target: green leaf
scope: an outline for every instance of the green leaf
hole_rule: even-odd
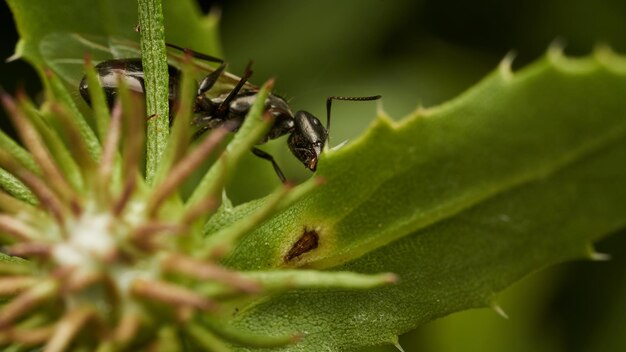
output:
[[[77,33],[83,35],[95,35],[139,42],[139,34],[134,31],[138,22],[138,14],[137,3],[133,1],[115,0],[80,1],[80,0],[56,1],[35,0],[26,2],[18,0],[7,0],[15,19],[21,39],[17,46],[15,58],[22,57],[40,69],[48,64],[43,59],[40,46],[44,38],[55,33]],[[193,1],[164,1],[163,10],[165,21],[165,40],[169,42],[205,53],[219,56],[219,46],[217,42],[217,17],[213,15],[204,16]],[[78,57],[68,57],[66,58],[82,60],[84,52]],[[59,50],[63,50],[64,43],[58,42]]]
[[[626,90],[626,60],[601,49],[592,57],[581,59],[565,58],[554,48],[545,58],[517,73],[511,73],[506,59],[499,70],[460,97],[439,107],[420,111],[402,123],[394,123],[381,116],[362,138],[338,151],[330,152],[319,162],[319,173],[328,183],[245,238],[227,263],[242,270],[300,266],[371,273],[389,271],[399,274],[400,284],[362,292],[300,291],[286,294],[243,308],[234,323],[258,333],[283,333],[295,330],[307,332],[307,337],[292,350],[342,349],[391,342],[395,336],[438,317],[464,309],[490,306],[495,293],[527,274],[548,265],[575,258],[592,257],[591,241],[626,226],[626,112],[621,94]],[[317,247],[286,263],[286,254],[304,232],[313,230],[319,235]],[[223,218],[233,220],[247,215],[250,207],[243,205]]]

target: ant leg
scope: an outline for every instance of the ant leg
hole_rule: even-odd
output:
[[[252,61],[250,61],[246,67],[244,74],[239,81],[233,90],[229,94],[225,100],[220,104],[217,110],[217,115],[220,115],[224,113],[228,107],[230,103],[237,95],[243,86],[251,76],[253,72],[251,69]]]
[[[281,181],[282,183],[286,183],[286,179],[283,173],[274,159],[273,156],[255,147],[250,150],[254,153],[253,154],[263,159],[270,161],[277,175]]]
[[[194,107],[194,112],[207,111],[213,110],[212,103],[204,94],[212,88],[219,78],[223,73],[226,67],[226,63],[222,63],[217,69],[206,76],[199,84],[196,97],[196,101]],[[210,128],[205,125],[192,136],[192,141],[198,138],[203,134]],[[192,124],[197,125],[201,125],[201,118],[196,117],[193,118]]]
[[[203,126],[192,135],[191,140],[194,141],[196,140],[207,131],[211,129],[207,126]]]
[[[326,106],[327,108],[327,123],[326,128],[327,132],[329,131],[330,127],[331,105],[333,100],[354,101],[368,101],[377,100],[381,98],[381,95],[374,95],[376,96],[354,97],[331,96],[327,98]]]
[[[226,67],[225,63],[221,64],[216,70],[207,75],[200,83],[198,88],[197,95],[199,96],[203,94],[212,88],[219,78],[223,73]]]
[[[181,47],[173,44],[167,43],[166,42],[166,46],[176,49],[183,52],[184,53],[193,57],[196,58],[210,62],[222,63],[225,61],[224,60],[216,57],[205,54],[186,48]]]

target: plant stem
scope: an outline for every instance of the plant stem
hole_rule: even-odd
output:
[[[146,181],[151,184],[156,173],[157,167],[165,148],[169,132],[168,79],[168,70],[164,37],[164,27],[161,0],[138,0],[139,12],[139,21],[141,32],[141,46],[144,75],[147,116],[153,117],[148,119],[147,128]]]

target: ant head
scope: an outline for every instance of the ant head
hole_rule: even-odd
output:
[[[294,130],[288,140],[288,145],[293,154],[311,171],[315,171],[319,157],[325,145],[328,135],[327,130],[315,116],[305,111],[298,111],[294,117],[295,123]]]

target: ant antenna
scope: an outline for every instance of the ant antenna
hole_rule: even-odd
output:
[[[331,111],[332,100],[355,101],[371,101],[380,99],[383,96],[379,95],[374,95],[376,96],[354,97],[331,96],[327,98],[326,106],[327,108],[327,126],[326,124],[327,135],[329,136],[330,125]]]

